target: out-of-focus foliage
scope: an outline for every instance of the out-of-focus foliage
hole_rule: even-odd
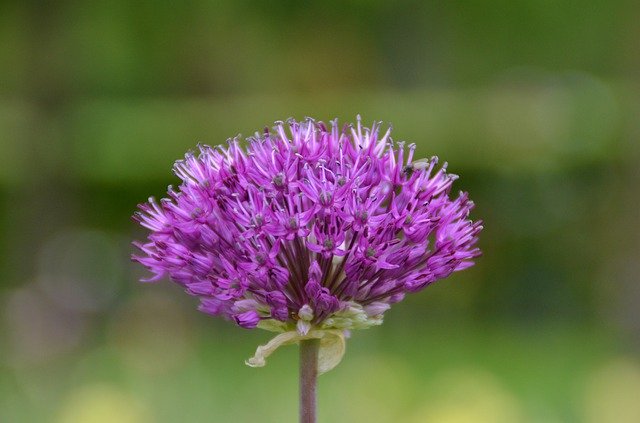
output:
[[[640,389],[640,226],[637,217],[639,143],[640,5],[631,0],[559,1],[283,1],[30,1],[0,1],[0,380],[0,421],[104,422],[294,421],[296,404],[295,348],[279,351],[265,370],[248,369],[241,363],[269,334],[244,331],[196,313],[194,301],[166,283],[154,287],[135,283],[144,271],[129,263],[130,241],[145,234],[128,219],[136,204],[176,183],[170,172],[171,163],[199,142],[216,145],[239,133],[249,135],[274,121],[292,116],[353,121],[359,112],[367,123],[378,119],[394,123],[394,138],[418,143],[419,156],[439,155],[460,178],[455,188],[469,191],[477,206],[474,216],[486,222],[480,245],[485,254],[475,267],[408,299],[389,313],[384,326],[352,335],[343,365],[320,379],[320,418],[327,421],[414,422],[637,422],[640,412],[634,396]]]

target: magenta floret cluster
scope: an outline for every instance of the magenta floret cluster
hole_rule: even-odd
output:
[[[454,199],[450,194],[455,175],[446,172],[446,163],[439,168],[437,158],[414,161],[415,145],[392,141],[389,130],[381,134],[379,122],[366,129],[360,122],[340,128],[335,120],[329,125],[308,119],[302,121],[276,122],[274,127],[247,139],[245,146],[238,138],[229,140],[226,147],[199,146],[199,153],[189,153],[175,164],[174,172],[182,181],[177,189],[169,187],[168,198],[141,204],[134,218],[150,231],[146,242],[135,244],[141,253],[132,257],[154,273],[147,281],[154,281],[167,276],[201,300],[200,311],[232,319],[242,327],[253,328],[266,320],[294,326],[302,319],[312,327],[330,326],[336,316],[364,315],[353,318],[378,318],[394,303],[440,279],[471,266],[480,252],[475,246],[482,222],[468,219],[473,204],[462,191]]]

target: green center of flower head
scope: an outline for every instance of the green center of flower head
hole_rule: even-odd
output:
[[[327,192],[321,192],[319,196],[319,202],[324,206],[326,206],[330,205],[331,202],[333,197],[331,193]]]
[[[275,175],[272,180],[273,185],[277,187],[283,187],[284,185],[284,175],[281,173],[279,173]]]
[[[407,214],[407,215],[405,219],[405,224],[407,225],[411,225],[413,221],[413,218],[411,214]]]
[[[253,219],[253,222],[254,226],[259,227],[263,225],[264,223],[264,218],[261,214],[257,214]]]

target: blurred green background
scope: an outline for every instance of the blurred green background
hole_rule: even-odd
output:
[[[485,253],[476,266],[411,297],[388,312],[384,326],[352,334],[343,364],[319,380],[320,422],[640,422],[640,227],[638,209],[640,110],[640,2],[628,0],[556,1],[293,1],[0,1],[0,422],[284,422],[297,420],[297,354],[293,346],[279,350],[264,369],[250,369],[242,363],[271,333],[243,330],[196,312],[194,300],[166,281],[152,286],[135,282],[145,271],[129,262],[130,242],[145,235],[129,218],[138,203],[178,182],[170,170],[173,161],[200,142],[216,145],[237,134],[249,135],[276,120],[292,117],[352,122],[359,112],[367,123],[377,120],[394,123],[394,139],[417,142],[421,156],[439,155],[460,178],[455,189],[468,190],[478,206],[473,216],[487,222],[479,244]]]

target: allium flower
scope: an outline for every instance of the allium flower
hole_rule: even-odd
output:
[[[199,154],[189,153],[175,164],[174,172],[183,181],[177,189],[169,187],[168,198],[140,205],[134,219],[151,231],[146,242],[136,244],[142,254],[132,257],[153,272],[150,282],[168,276],[201,301],[200,311],[230,319],[245,328],[261,328],[306,336],[310,331],[361,329],[380,324],[384,313],[408,293],[416,292],[456,271],[470,267],[480,252],[475,246],[482,222],[469,220],[469,213],[473,206],[466,193],[450,196],[451,186],[457,176],[446,172],[446,163],[439,168],[437,158],[414,161],[415,145],[392,141],[389,128],[383,135],[377,122],[370,128],[362,127],[359,117],[357,125],[340,128],[335,120],[329,126],[313,120],[277,122],[274,128],[248,139],[245,148],[237,138],[229,140],[227,147],[199,146]]]

